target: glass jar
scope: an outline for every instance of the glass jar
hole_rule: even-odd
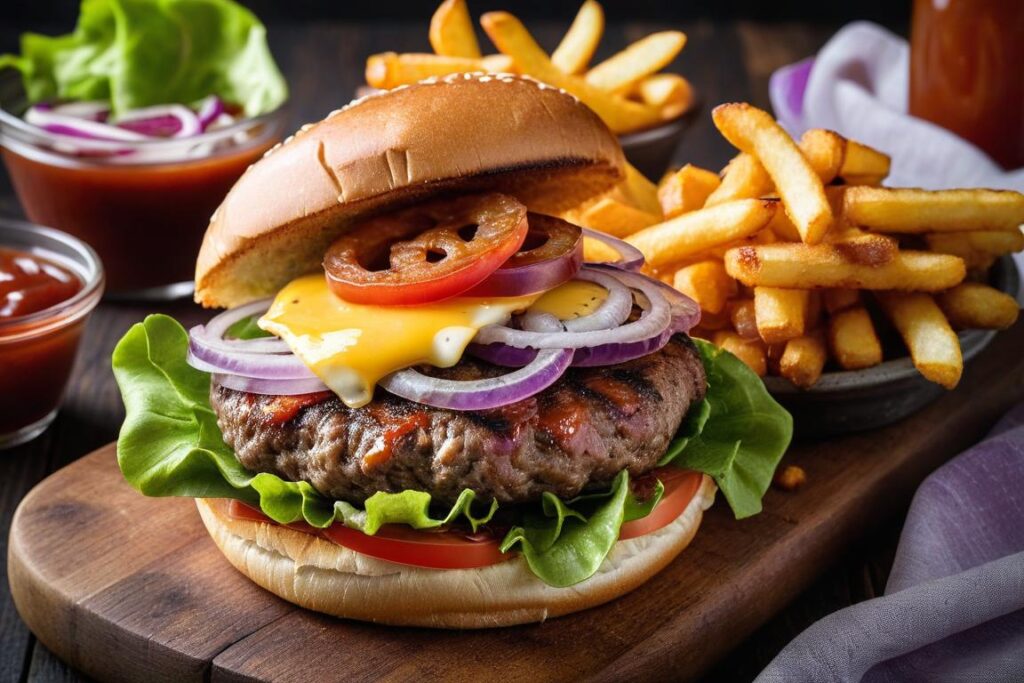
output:
[[[90,244],[98,253],[105,267],[109,293],[117,298],[151,299],[173,298],[191,293],[195,258],[212,213],[241,174],[280,139],[285,122],[283,109],[193,137],[149,140],[136,143],[90,140],[54,134],[29,124],[17,115],[27,108],[18,80],[0,78],[0,142],[3,158],[24,211],[31,221],[60,229]]]
[[[1024,166],[1024,13],[1024,0],[915,0],[911,33],[909,110],[912,115],[926,119],[952,131],[982,149],[1007,170]]]
[[[104,285],[104,272],[97,254],[84,242],[62,232],[18,221],[0,220],[0,247],[39,256],[60,266],[80,279],[82,287],[70,298],[33,313],[10,318],[0,318],[0,449],[12,447],[25,442],[42,433],[55,417],[71,371],[82,332],[90,314],[100,300]]]

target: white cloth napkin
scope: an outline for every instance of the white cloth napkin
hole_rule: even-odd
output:
[[[791,134],[798,135],[812,126],[831,129],[885,152],[892,157],[891,174],[884,184],[896,187],[919,187],[927,189],[978,187],[1024,191],[1024,168],[1007,172],[977,147],[944,128],[908,114],[909,48],[905,40],[877,25],[867,22],[856,22],[843,27],[816,56],[782,68],[772,75],[770,83],[771,102],[778,120]],[[1024,271],[1024,255],[1016,254],[1017,266]]]

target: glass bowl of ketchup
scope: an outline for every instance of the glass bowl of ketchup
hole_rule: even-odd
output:
[[[286,121],[283,109],[188,137],[158,138],[129,142],[90,140],[53,133],[31,124],[21,116],[29,108],[18,76],[9,72],[0,76],[0,151],[21,204],[30,221],[67,232],[91,245],[99,254],[106,272],[108,295],[119,299],[156,300],[186,296],[192,292],[195,257],[212,213],[241,174],[279,140]]]
[[[88,317],[101,298],[104,286],[104,272],[97,254],[82,241],[59,231],[22,222],[0,219],[0,449],[13,447],[40,435],[54,419],[72,368],[80,337]]]

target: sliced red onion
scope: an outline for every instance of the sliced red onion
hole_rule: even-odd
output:
[[[253,378],[278,380],[305,379],[317,377],[298,357],[292,354],[225,353],[205,347],[195,342],[194,337],[189,344],[188,363],[194,367],[205,372],[242,375]]]
[[[631,291],[617,278],[609,274],[586,268],[578,273],[576,279],[593,282],[608,290],[608,296],[597,309],[590,314],[562,322],[562,327],[569,332],[582,332],[611,329],[620,325],[628,319],[632,310],[633,298]]]
[[[57,113],[55,111],[42,109],[38,107],[30,107],[25,114],[25,121],[55,134],[94,140],[133,142],[138,142],[146,140],[146,136],[133,131],[123,129],[109,124]]]
[[[288,354],[292,351],[283,340],[276,338],[264,338],[245,340],[225,339],[226,335],[231,326],[243,319],[256,315],[262,315],[270,306],[272,299],[264,299],[225,311],[212,319],[204,326],[197,326],[190,331],[190,336],[201,345],[226,353],[275,353]]]
[[[115,123],[118,127],[140,133],[149,137],[173,137],[178,138],[194,136],[203,131],[197,114],[187,107],[177,104],[169,104],[140,108],[126,113],[118,118]]]
[[[643,254],[634,246],[624,241],[607,234],[587,228],[581,228],[585,236],[600,241],[618,252],[620,260],[609,264],[630,271],[636,271],[640,269],[645,261]]]
[[[244,392],[271,395],[299,395],[329,390],[318,378],[293,380],[272,380],[252,378],[229,374],[213,374],[212,380],[215,384],[231,389]]]
[[[380,381],[379,385],[391,393],[409,400],[436,407],[454,410],[484,410],[496,408],[528,398],[549,387],[561,377],[572,362],[573,351],[569,349],[547,349],[537,353],[534,360],[518,370],[493,378],[465,381],[441,379],[427,376],[411,368],[391,374]],[[551,315],[537,316],[535,323],[539,329],[554,329],[559,327],[558,321]]]
[[[221,114],[225,113],[225,106],[223,100],[219,97],[215,95],[210,95],[201,102],[197,114],[198,120],[201,130],[205,131],[210,125],[216,121]]]
[[[546,349],[561,348],[571,349],[642,341],[658,335],[670,327],[672,320],[671,308],[657,283],[643,275],[617,269],[605,270],[629,287],[638,290],[651,301],[650,310],[644,312],[638,320],[610,329],[593,332],[537,332],[529,330],[519,330],[503,325],[492,325],[482,328],[473,340],[480,344],[501,343],[518,348]]]
[[[72,102],[46,108],[56,114],[94,121],[101,122],[105,122],[109,116],[110,112],[109,104],[101,101],[80,101],[78,102]],[[35,107],[41,107],[46,105],[35,105]]]

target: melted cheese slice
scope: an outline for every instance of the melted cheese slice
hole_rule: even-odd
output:
[[[459,361],[467,345],[484,325],[505,323],[514,312],[526,310],[540,295],[502,298],[455,298],[435,303],[408,307],[388,307],[354,304],[341,300],[330,291],[322,273],[297,278],[282,289],[258,324],[263,329],[283,339],[296,355],[349,407],[361,407],[371,400],[376,382],[390,373],[421,363],[450,368]]]
[[[347,405],[354,408],[366,405],[372,398],[376,382],[390,373],[421,363],[448,368],[459,362],[466,347],[483,326],[505,323],[513,313],[528,309],[549,313],[564,321],[590,314],[606,299],[607,290],[591,282],[571,281],[547,292],[517,297],[472,298],[458,297],[431,304],[403,307],[387,307],[349,303],[338,298],[330,291],[322,273],[297,278],[281,290],[267,312],[258,322],[259,327],[283,339],[295,354]]]

